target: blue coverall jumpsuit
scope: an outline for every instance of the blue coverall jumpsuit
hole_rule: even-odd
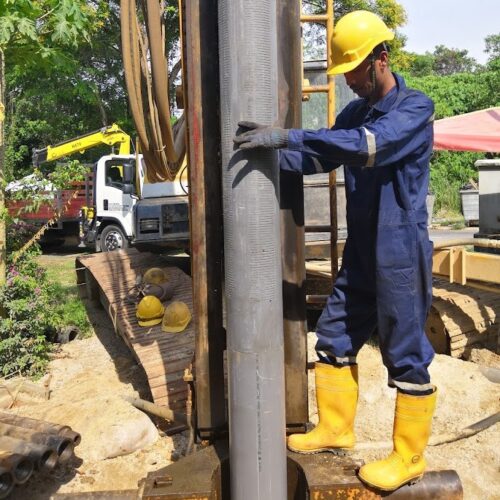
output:
[[[432,299],[432,244],[428,237],[426,199],[429,181],[429,163],[433,142],[433,102],[421,92],[407,88],[403,78],[394,73],[397,85],[372,107],[365,98],[353,101],[340,113],[333,128],[314,131],[290,129],[288,149],[280,152],[280,169],[307,174],[327,172],[343,164],[345,169],[348,234],[341,267],[333,291],[317,324],[317,351],[321,362],[345,364],[355,363],[357,353],[373,332],[378,331],[381,353],[389,375],[389,384],[404,392],[419,394],[433,392],[428,371],[434,352],[423,330]]]

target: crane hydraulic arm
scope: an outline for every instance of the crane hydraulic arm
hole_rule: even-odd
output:
[[[53,146],[50,145],[42,149],[34,149],[32,159],[33,165],[37,167],[43,163],[59,159],[66,156],[76,153],[82,153],[86,150],[103,144],[111,146],[115,145],[119,145],[119,155],[130,155],[130,136],[120,129],[118,125],[113,124],[111,125],[70,140],[64,141]]]

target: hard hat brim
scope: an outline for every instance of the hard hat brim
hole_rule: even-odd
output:
[[[167,333],[179,333],[185,330],[189,324],[190,321],[188,321],[185,325],[181,326],[175,326],[177,327],[170,326],[166,326],[162,324],[162,331],[166,332]]]
[[[350,61],[350,62],[337,65],[332,65],[328,67],[327,71],[327,75],[333,75],[344,74],[353,70],[363,62],[363,60],[360,61],[358,60],[354,61]]]
[[[147,327],[148,326],[153,326],[158,324],[162,322],[162,317],[159,317],[161,318],[157,318],[148,320],[139,320],[138,318],[138,324],[141,326]]]

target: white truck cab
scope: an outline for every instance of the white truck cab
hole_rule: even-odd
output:
[[[108,155],[100,158],[94,167],[93,183],[87,189],[88,205],[94,207],[83,220],[81,237],[86,246],[93,246],[99,251],[110,251],[122,248],[127,248],[130,244],[146,246],[170,246],[187,248],[189,244],[189,234],[187,176],[186,168],[181,168],[174,181],[155,183],[148,183],[145,174],[145,168],[142,155]]]

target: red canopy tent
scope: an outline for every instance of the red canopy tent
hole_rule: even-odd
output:
[[[435,121],[434,126],[434,150],[440,150],[474,151],[481,152],[500,152],[500,107],[495,107],[470,113]]]

